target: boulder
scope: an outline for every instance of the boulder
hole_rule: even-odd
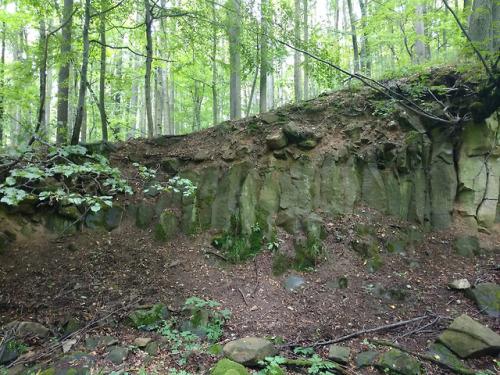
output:
[[[272,343],[262,338],[254,337],[248,337],[240,339],[227,343],[223,348],[223,354],[229,359],[240,364],[249,366],[256,365],[267,357],[272,357],[277,356],[278,352]]]
[[[174,213],[170,211],[163,211],[160,215],[158,222],[155,228],[155,240],[162,242],[166,242],[171,240],[177,235],[178,231],[178,221]]]
[[[378,353],[377,351],[363,351],[365,352],[360,352],[356,357],[355,361],[355,365],[358,369],[364,366],[371,366]]]
[[[229,359],[224,358],[215,365],[210,372],[210,375],[250,375],[250,373],[246,370],[244,366]]]
[[[477,237],[473,236],[460,236],[455,239],[453,246],[455,252],[459,255],[465,257],[473,257],[479,253],[479,242]]]
[[[421,374],[421,363],[408,354],[396,349],[392,349],[382,355],[378,361],[375,366],[380,372],[385,373],[392,371],[398,374],[407,375],[417,375]]]
[[[266,143],[269,149],[272,150],[277,150],[282,148],[288,145],[288,139],[284,133],[282,132],[276,132],[271,134],[266,137]]]
[[[122,364],[127,357],[128,355],[128,348],[118,346],[113,348],[110,352],[105,358],[107,360],[112,362],[113,364],[118,365]]]
[[[462,358],[473,358],[488,354],[497,355],[500,351],[500,336],[487,327],[475,321],[467,315],[464,314],[454,320],[446,330],[438,337],[438,341],[442,343],[452,351]]]
[[[136,216],[136,226],[139,228],[144,229],[148,228],[151,223],[152,219],[154,215],[154,208],[150,206],[140,205],[142,206],[137,207]]]
[[[6,330],[14,330],[17,336],[25,338],[28,337],[47,338],[50,332],[48,328],[38,323],[26,321],[28,322],[24,322],[15,321],[8,323],[5,327]]]
[[[349,360],[350,350],[350,348],[348,347],[336,345],[331,345],[329,349],[328,359],[341,364],[347,364]]]
[[[479,310],[484,314],[493,317],[500,317],[500,285],[493,283],[482,283],[475,285],[475,287],[467,291],[467,296],[472,300],[473,300]]]
[[[466,369],[465,365],[446,347],[439,343],[435,343],[430,345],[429,349],[426,353],[426,355],[432,356],[445,363],[455,368],[460,369]]]
[[[152,340],[151,338],[147,337],[137,337],[133,342],[134,345],[140,348],[143,348],[147,346]]]
[[[136,310],[129,314],[127,318],[125,319],[125,323],[137,329],[149,330],[153,328],[155,324],[160,322],[168,318],[169,314],[167,307],[164,303],[159,302],[149,309],[142,309]]]

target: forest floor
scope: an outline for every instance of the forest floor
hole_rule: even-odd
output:
[[[322,343],[359,331],[380,327],[426,315],[428,319],[399,327],[363,335],[340,342],[356,353],[373,347],[368,340],[388,340],[416,353],[425,353],[428,347],[453,319],[465,313],[500,333],[500,320],[482,315],[463,293],[449,288],[448,284],[454,280],[466,278],[473,284],[480,282],[500,282],[498,270],[500,241],[498,224],[489,234],[474,232],[458,222],[449,230],[424,234],[422,240],[408,246],[402,254],[383,254],[385,265],[374,273],[367,272],[365,261],[348,246],[356,224],[364,222],[376,226],[377,235],[381,238],[411,224],[378,215],[366,206],[356,212],[327,222],[328,238],[323,242],[327,257],[309,272],[290,271],[281,276],[273,276],[273,253],[265,250],[243,265],[225,263],[210,244],[217,232],[211,231],[191,236],[180,235],[170,243],[154,242],[152,229],[142,230],[135,227],[134,219],[125,218],[120,227],[105,234],[86,229],[81,233],[54,242],[55,236],[42,230],[35,236],[12,243],[1,257],[0,278],[0,326],[15,320],[39,322],[50,328],[55,341],[61,337],[61,327],[71,318],[76,318],[84,328],[74,349],[84,349],[85,338],[100,335],[113,336],[126,346],[132,346],[133,339],[146,335],[158,340],[158,332],[141,333],[122,324],[110,325],[108,316],[118,323],[131,311],[139,306],[164,302],[173,315],[181,315],[186,299],[193,296],[220,303],[220,309],[228,309],[231,317],[224,326],[220,344],[247,336],[274,338],[276,343],[284,344],[281,355],[291,357],[294,346],[311,347],[323,358],[327,358],[328,346]],[[102,360],[95,367],[107,373],[121,369],[131,372],[142,367],[148,373],[167,373],[166,369],[181,369],[193,374],[206,372],[221,357],[202,353],[189,357],[186,364],[178,365],[181,354],[172,354],[166,345],[150,365],[143,362],[144,352],[132,351],[123,365],[115,366],[106,361],[102,352],[92,353]],[[452,246],[455,237],[466,234],[478,236],[482,248],[498,251],[482,257],[464,258],[456,255]],[[51,351],[52,343],[35,340],[29,343],[28,360],[52,361],[60,351]],[[285,290],[284,283],[290,275],[300,276],[306,282],[291,292]],[[484,369],[493,365],[491,357],[466,361],[471,369]],[[374,368],[355,369],[352,360],[347,367],[352,374],[375,374]],[[347,278],[347,288],[333,289],[330,284],[341,276]],[[424,363],[427,374],[448,373],[430,363]],[[391,299],[376,290],[403,291],[403,296]],[[278,234],[286,247],[292,243],[292,237],[284,232]],[[133,204],[142,197],[122,197],[122,204]]]
[[[329,354],[326,342],[354,333],[425,316],[429,316],[417,322],[361,335],[339,342],[351,349],[351,359],[359,352],[372,348],[371,340],[388,340],[421,355],[453,319],[465,313],[500,333],[500,320],[485,316],[461,292],[448,287],[452,281],[466,278],[473,285],[480,282],[500,282],[500,222],[487,233],[480,233],[457,220],[449,230],[423,233],[422,240],[407,245],[402,254],[382,254],[385,265],[374,273],[367,272],[366,261],[350,248],[349,241],[354,238],[356,224],[365,222],[375,227],[380,239],[412,224],[379,215],[368,207],[360,207],[358,211],[325,221],[328,236],[324,241],[325,257],[309,272],[290,271],[281,276],[273,276],[273,254],[266,249],[244,264],[236,265],[225,262],[211,245],[215,230],[189,236],[180,234],[175,240],[165,243],[155,242],[153,229],[137,229],[132,218],[126,217],[118,228],[106,234],[85,228],[82,232],[55,241],[56,236],[40,229],[35,235],[12,243],[0,257],[0,327],[14,320],[39,322],[51,329],[52,342],[32,339],[20,360],[49,363],[60,356],[60,347],[54,344],[61,339],[61,328],[71,318],[77,319],[82,327],[73,350],[85,350],[85,338],[101,335],[112,336],[124,345],[132,348],[134,338],[148,336],[162,343],[158,332],[141,332],[122,324],[124,316],[138,307],[164,302],[174,316],[182,316],[186,299],[196,296],[207,301],[215,301],[230,312],[230,319],[225,323],[219,345],[244,336],[258,336],[274,339],[283,357],[293,357],[294,347],[312,348],[324,359]],[[256,168],[264,155],[266,130],[256,135],[245,130],[252,124],[252,118],[240,121],[240,128],[211,128],[187,137],[166,137],[163,142],[143,141],[127,142],[111,155],[112,164],[118,167],[137,192],[137,170],[130,161],[136,153],[144,165],[154,165],[170,155],[188,160],[198,159],[198,165],[220,160],[222,164],[238,156],[232,152],[249,143]],[[167,342],[152,361],[145,361],[144,351],[131,350],[124,364],[116,366],[104,360],[104,352],[97,350],[93,354],[99,359],[94,373],[118,371],[133,373],[171,373],[170,369],[205,375],[221,356],[193,351],[187,356],[172,351]],[[339,112],[362,113],[368,109],[362,101],[331,96],[310,103],[308,116],[302,116],[300,111],[283,110],[291,119],[326,127],[332,119],[321,112],[322,108],[335,105]],[[487,255],[471,258],[459,257],[453,249],[454,238],[467,234],[477,236]],[[377,131],[397,144],[403,136],[378,124],[367,137],[377,139]],[[478,370],[491,369],[494,364],[490,356],[466,361],[467,367]],[[321,148],[339,145],[340,134],[332,128],[322,141]],[[300,276],[306,282],[292,291],[285,290],[285,282],[290,275]],[[147,202],[145,198],[138,194],[121,198],[118,203],[124,206]],[[353,374],[375,374],[373,367],[356,368],[352,359],[345,370]],[[425,374],[453,373],[424,361]],[[293,237],[280,231],[281,246],[291,246]],[[331,286],[340,277],[345,277],[348,285],[343,290]],[[304,369],[292,369],[289,373],[307,373]],[[351,125],[356,123],[358,117],[350,117]]]

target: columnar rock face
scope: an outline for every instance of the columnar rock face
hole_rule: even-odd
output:
[[[497,115],[480,124],[468,123],[461,134],[452,137],[446,128],[435,127],[427,129],[425,125],[407,116],[398,120],[404,130],[396,137],[380,136],[374,141],[363,136],[364,127],[371,127],[373,133],[374,125],[359,125],[356,132],[340,132],[344,138],[337,144],[327,141],[327,134],[316,135],[299,124],[274,125],[263,143],[266,150],[257,157],[247,153],[227,166],[218,161],[208,162],[200,169],[194,162],[191,169],[180,170],[179,175],[193,179],[198,187],[195,198],[178,198],[182,208],[181,230],[186,233],[213,228],[248,235],[257,227],[268,241],[274,240],[278,226],[294,235],[308,238],[306,219],[313,212],[325,218],[355,211],[360,204],[368,204],[383,214],[416,223],[427,228],[444,229],[450,225],[454,214],[464,215],[473,225],[491,227],[496,219],[499,194],[500,154]],[[302,147],[293,134],[308,136],[319,144],[313,150]],[[269,138],[278,139],[284,136],[291,142],[269,142]]]

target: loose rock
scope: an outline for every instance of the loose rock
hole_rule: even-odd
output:
[[[272,357],[277,356],[278,352],[272,343],[262,338],[254,337],[248,337],[230,342],[223,347],[223,354],[229,359],[240,364],[249,366],[256,365],[267,357]]]

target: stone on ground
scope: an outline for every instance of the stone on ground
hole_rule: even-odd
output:
[[[223,354],[229,359],[240,364],[249,366],[256,365],[267,357],[272,357],[277,356],[278,352],[272,343],[262,338],[254,337],[248,337],[240,339],[227,343],[223,348]]]
[[[435,343],[430,345],[429,350],[425,353],[455,368],[461,368],[465,369],[466,368],[462,362],[445,346],[439,343]]]
[[[360,352],[356,357],[355,361],[355,365],[358,369],[364,366],[371,366],[378,353],[377,351],[363,351],[365,352]]]
[[[125,323],[137,329],[150,330],[153,325],[162,321],[168,318],[169,314],[168,310],[165,304],[159,302],[149,309],[142,309],[136,310],[129,314],[125,321]]]
[[[500,351],[500,336],[489,328],[475,321],[467,315],[464,314],[454,320],[446,330],[437,339],[452,351],[462,358],[473,358],[488,354],[497,355]]]
[[[460,236],[455,239],[453,246],[454,249],[457,254],[466,257],[473,257],[479,253],[479,242],[477,237],[473,236]]]
[[[479,310],[484,314],[493,317],[500,317],[500,285],[493,283],[480,283],[466,293],[468,297],[473,300]]]
[[[137,337],[133,342],[134,345],[140,348],[143,348],[147,346],[152,340],[151,338],[143,337]]]
[[[408,354],[396,349],[392,349],[382,355],[378,361],[375,366],[380,372],[384,373],[392,371],[404,375],[417,375],[421,373],[421,365],[419,361],[418,361]]]
[[[210,375],[250,375],[248,371],[246,370],[244,366],[229,359],[225,358],[218,362],[211,370]]]
[[[31,337],[44,338],[48,337],[49,333],[49,329],[42,325],[38,323],[26,321],[26,322],[13,321],[13,322],[7,324],[5,327],[6,330],[14,330],[17,336],[24,337]]]
[[[118,346],[114,348],[113,348],[110,353],[106,356],[106,360],[111,361],[113,364],[118,365],[122,364],[127,357],[128,355],[128,349],[124,347],[120,347]]]
[[[350,350],[350,349],[351,348],[337,345],[331,345],[329,351],[328,357],[329,359],[341,364],[347,364],[349,360]]]
[[[449,284],[449,286],[451,289],[460,290],[464,290],[469,289],[471,285],[469,281],[466,279],[457,279],[459,280],[455,280]]]

